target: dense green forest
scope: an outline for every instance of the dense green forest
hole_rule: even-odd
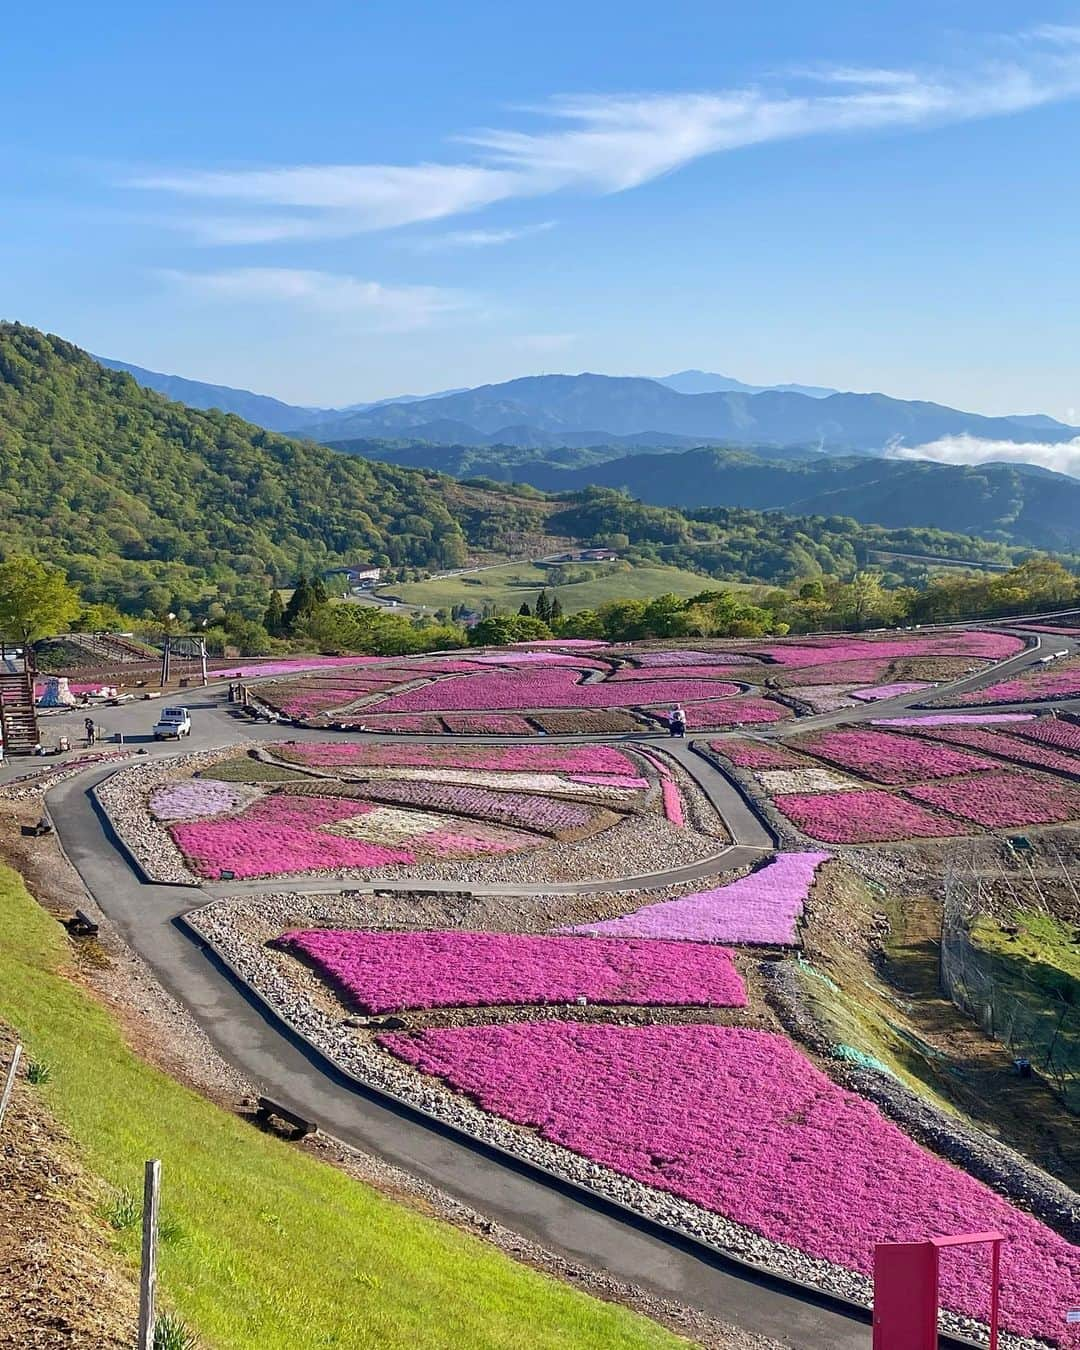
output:
[[[258,429],[233,416],[191,410],[142,388],[127,374],[107,370],[78,348],[19,324],[0,325],[0,554],[27,552],[61,565],[89,601],[109,601],[129,612],[160,612],[207,596],[262,605],[271,579],[290,585],[299,570],[315,570],[361,559],[388,566],[460,567],[473,547],[512,547],[540,525],[543,514],[529,498],[502,491],[498,496],[467,489],[437,475],[370,463]]]

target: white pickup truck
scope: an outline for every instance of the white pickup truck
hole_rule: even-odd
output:
[[[189,712],[187,708],[174,706],[162,709],[160,716],[153,729],[154,740],[172,738],[180,739],[190,735],[191,729],[191,721]]]

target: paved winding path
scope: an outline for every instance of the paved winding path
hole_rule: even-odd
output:
[[[766,1277],[739,1270],[728,1261],[632,1218],[603,1201],[539,1176],[350,1081],[291,1034],[192,937],[179,918],[216,894],[265,891],[266,883],[187,887],[142,884],[108,834],[88,794],[116,766],[88,771],[54,788],[47,799],[62,845],[100,907],[154,972],[163,986],[187,1007],[223,1057],[272,1096],[356,1147],[383,1157],[550,1250],[709,1313],[726,1322],[796,1345],[861,1350],[871,1344],[868,1326]],[[757,816],[730,782],[686,744],[659,738],[704,791],[727,823],[733,843],[699,864],[645,877],[535,887],[546,893],[659,885],[741,867],[760,857],[772,842]],[[325,739],[328,733],[253,724],[230,717],[220,688],[186,695],[196,728],[184,751],[221,747],[254,739]],[[138,702],[93,713],[104,734],[120,733],[152,755],[176,753],[173,745],[156,745],[150,732],[161,704]],[[913,695],[799,721],[798,730],[903,713],[919,697]],[[949,688],[959,693],[1017,672],[1037,662],[1040,652],[1030,650]],[[544,743],[592,740],[653,742],[659,737],[644,734],[618,738],[548,738]],[[57,714],[55,730],[74,734],[84,713]],[[341,890],[340,882],[289,883],[297,891]],[[33,767],[17,761],[0,769],[0,782]],[[523,893],[522,885],[477,885],[475,891]],[[1054,649],[1076,651],[1076,643],[1053,637]],[[792,730],[791,725],[768,728],[770,737]]]

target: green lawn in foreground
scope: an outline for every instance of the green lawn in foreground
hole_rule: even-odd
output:
[[[596,579],[551,588],[548,570],[530,563],[501,565],[462,576],[406,583],[390,583],[384,592],[409,604],[448,608],[458,603],[479,608],[488,603],[516,611],[523,600],[533,604],[541,588],[547,586],[550,594],[557,594],[565,614],[596,607],[611,600],[648,599],[670,592],[685,599],[707,589],[727,589],[756,593],[760,588],[739,583],[720,582],[679,568],[656,566],[636,567],[610,575],[598,575]]]
[[[451,1227],[419,1216],[211,1104],[143,1061],[124,1044],[110,1014],[64,974],[68,943],[58,925],[33,901],[15,872],[0,865],[0,1016],[19,1031],[31,1059],[50,1063],[50,1081],[34,1089],[70,1131],[88,1167],[112,1187],[141,1191],[142,1163],[151,1156],[163,1159],[163,1218],[180,1233],[161,1249],[160,1274],[163,1297],[199,1334],[206,1350],[289,1350],[426,1347],[553,1347],[673,1350],[686,1342],[621,1308],[596,1301],[504,1257]],[[120,1240],[135,1261],[137,1236],[131,1229]]]

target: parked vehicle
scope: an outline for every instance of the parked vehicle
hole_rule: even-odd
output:
[[[180,739],[190,735],[191,731],[191,721],[189,711],[186,707],[179,707],[173,706],[162,709],[160,716],[153,729],[154,740],[173,738]]]

